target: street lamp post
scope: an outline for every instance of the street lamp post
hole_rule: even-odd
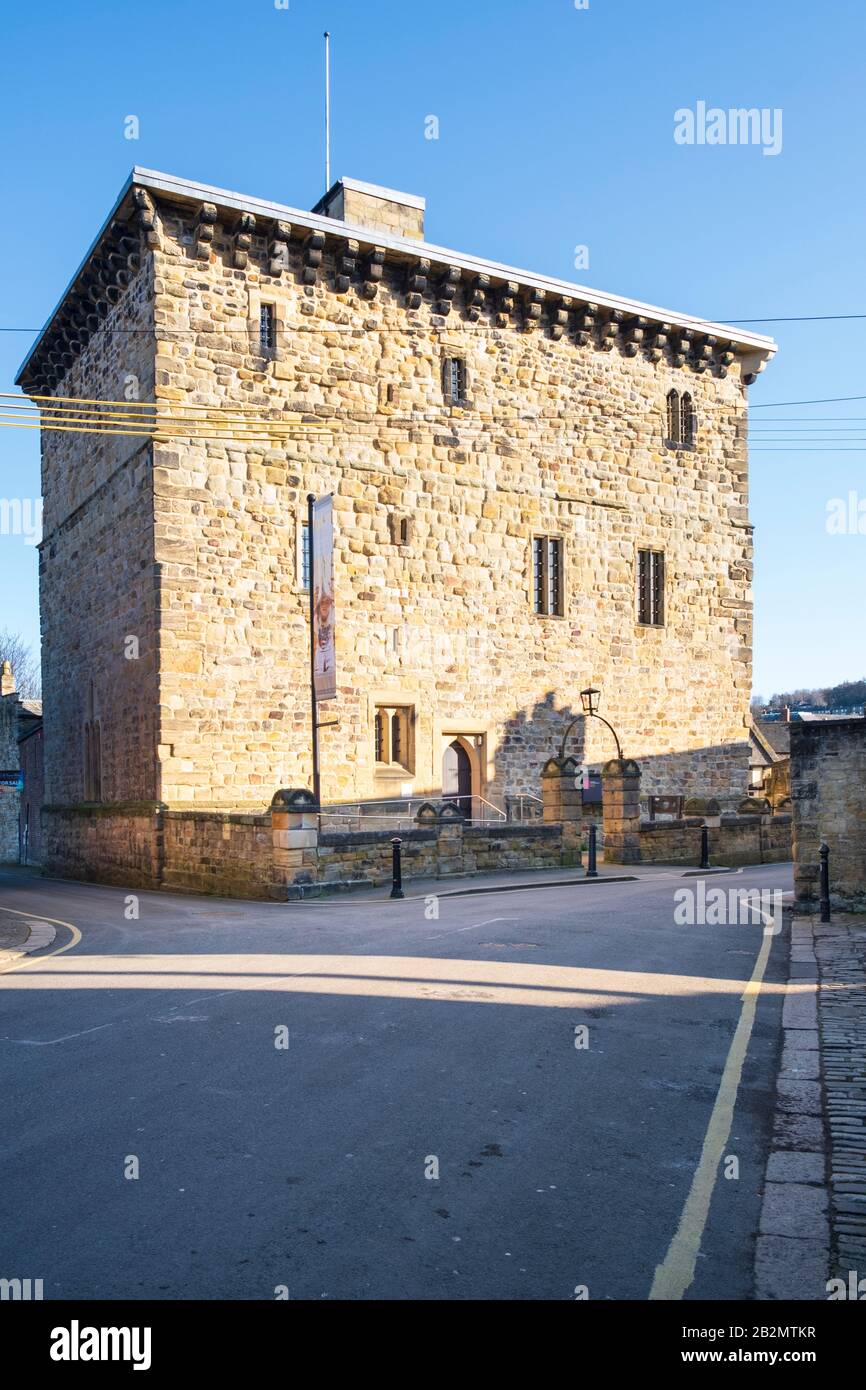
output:
[[[616,746],[618,759],[622,761],[622,750],[618,736],[612,725],[597,712],[601,692],[596,688],[588,688],[580,692],[583,714],[575,717],[568,726],[562,738],[560,749],[560,759],[564,759],[567,742],[572,730],[582,716],[598,718],[612,733]]]

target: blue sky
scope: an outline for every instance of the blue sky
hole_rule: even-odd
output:
[[[4,138],[3,216],[0,220],[0,327],[33,329],[49,314],[134,163],[308,209],[323,191],[322,30],[333,33],[333,177],[344,174],[426,195],[428,240],[717,320],[866,312],[863,70],[866,10],[861,0],[706,0],[590,0],[586,10],[567,0],[438,0],[434,3],[343,0],[236,1],[151,0],[144,7],[50,1],[6,8],[0,74],[0,125]],[[837,436],[800,434],[810,426],[794,420],[771,450],[771,422],[784,417],[866,417],[866,400],[786,409],[753,409],[752,422],[767,442],[752,454],[752,514],[756,527],[755,689],[760,692],[837,682],[866,673],[861,614],[866,536],[826,533],[827,502],[853,491],[866,500],[866,421],[839,419]],[[777,338],[780,353],[751,390],[751,405],[866,394],[866,321],[756,325]],[[674,142],[674,112],[706,106],[782,109],[783,149],[774,157],[755,146],[682,146]],[[0,536],[0,623],[38,642],[37,555],[21,536]],[[0,436],[0,498],[38,495],[38,435],[5,429]],[[8,391],[33,334],[0,332],[0,390]],[[574,271],[574,248],[589,247],[589,270]],[[126,116],[139,117],[140,139],[123,138]],[[425,119],[439,118],[439,140],[425,139]]]

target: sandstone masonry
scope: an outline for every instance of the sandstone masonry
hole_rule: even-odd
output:
[[[164,812],[262,816],[276,789],[309,780],[308,609],[302,554],[307,493],[334,493],[339,698],[321,712],[339,725],[322,731],[322,804],[441,793],[445,752],[457,744],[475,796],[499,806],[519,792],[541,797],[541,774],[588,684],[598,685],[627,755],[641,763],[643,792],[718,797],[725,808],[736,806],[748,784],[752,545],[747,500],[746,387],[774,350],[770,340],[446,251],[423,241],[423,201],[345,179],[309,214],[135,169],[98,241],[19,376],[26,392],[89,401],[158,402],[164,427],[152,438],[140,416],[138,433],[43,435],[44,540],[41,551],[46,757],[46,863],[85,865],[96,834],[113,839],[117,863],[156,864],[155,825]],[[638,551],[663,553],[663,624],[638,621]],[[536,537],[559,542],[558,613],[536,613]],[[614,752],[602,724],[579,721],[567,752],[600,767]],[[669,392],[689,402],[694,433],[670,440]],[[397,757],[384,758],[375,723],[381,710],[403,730]],[[272,439],[226,438],[240,414]],[[189,849],[190,875],[201,846],[178,822],[170,832]],[[461,363],[459,399],[444,395],[451,359]],[[183,433],[196,407],[221,427]],[[273,325],[273,344],[262,338],[262,308]]]
[[[830,893],[833,909],[866,912],[866,718],[791,722],[791,778],[796,906],[803,912],[815,912],[820,898],[819,851],[822,841],[829,845]]]

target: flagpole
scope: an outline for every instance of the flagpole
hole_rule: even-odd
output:
[[[325,184],[325,192],[331,188],[330,162],[330,34],[327,30],[324,34],[325,44]]]

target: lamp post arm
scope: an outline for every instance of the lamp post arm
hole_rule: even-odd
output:
[[[620,761],[622,761],[622,752],[619,739],[613,727],[608,721],[598,714],[592,715],[606,725],[613,735],[617,750],[617,756]]]
[[[559,755],[560,760],[564,760],[567,741],[574,727],[583,716],[582,714],[575,717],[569,724],[564,734],[561,742]]]
[[[594,712],[588,716],[581,714],[575,717],[568,725],[563,736],[560,747],[559,756],[562,761],[565,757],[565,753],[567,742],[572,730],[581,718],[592,717],[598,719],[609,729],[613,736],[616,746],[618,759],[621,761],[623,756],[619,739],[615,730],[611,724],[601,716]]]

